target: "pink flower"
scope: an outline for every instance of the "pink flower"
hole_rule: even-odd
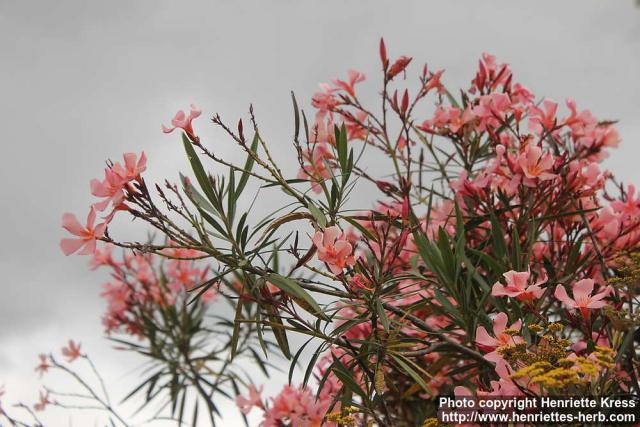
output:
[[[438,106],[435,111],[433,118],[425,121],[420,127],[422,129],[428,132],[433,132],[448,125],[452,132],[457,132],[468,122],[474,118],[474,116],[471,109],[465,109],[463,113],[459,108],[443,106]]]
[[[41,377],[44,373],[48,372],[48,369],[52,367],[49,363],[48,357],[44,354],[40,354],[39,357],[40,361],[38,365],[36,366],[35,371],[39,373]]]
[[[398,74],[405,70],[409,63],[411,62],[412,58],[403,55],[398,58],[390,68],[387,73],[387,79],[390,80],[394,78]]]
[[[434,73],[432,73],[426,84],[424,88],[427,92],[431,91],[432,89],[436,89],[439,94],[443,94],[445,91],[444,85],[441,82],[441,78],[445,70],[439,70]]]
[[[338,79],[333,80],[334,84],[341,89],[345,90],[347,93],[353,97],[355,97],[355,84],[364,81],[366,78],[365,74],[355,70],[348,70],[348,82],[343,81]]]
[[[78,358],[82,356],[80,349],[81,345],[77,343],[73,340],[69,340],[67,347],[63,347],[61,350],[63,356],[68,360],[66,361],[70,363],[74,361]]]
[[[521,153],[517,160],[520,167],[521,167],[526,178],[532,180],[536,178],[542,181],[553,179],[557,176],[549,171],[553,168],[554,160],[553,155],[549,153],[542,154],[542,149],[534,144],[528,144],[525,149],[524,153]],[[533,182],[528,186],[535,186]]]
[[[324,229],[324,232],[320,231],[316,232],[312,240],[317,249],[318,259],[323,262],[327,263],[330,269],[333,274],[341,274],[343,269],[348,266],[353,266],[356,260],[352,254],[353,248],[351,244],[345,239],[338,226],[332,226]]]
[[[113,165],[112,170],[120,176],[124,182],[129,182],[138,178],[142,172],[146,171],[146,165],[147,159],[146,154],[142,152],[139,159],[137,159],[137,154],[129,152],[123,154],[124,166],[117,162]]]
[[[508,64],[498,64],[494,55],[484,52],[479,62],[479,68],[477,74],[472,82],[474,86],[470,90],[471,94],[476,92],[476,88],[482,90],[485,85],[489,85],[491,89],[495,89],[500,84],[505,85],[511,78],[511,73]]]
[[[236,396],[236,403],[239,408],[243,414],[248,414],[253,407],[264,408],[261,395],[264,386],[260,386],[260,388],[256,389],[255,385],[251,384],[249,387],[249,399],[242,396]]]
[[[192,141],[198,141],[199,139],[194,133],[192,126],[192,121],[201,115],[201,111],[194,104],[190,104],[190,111],[188,115],[182,110],[179,110],[175,115],[171,122],[173,127],[169,128],[162,125],[162,131],[165,133],[169,133],[173,132],[177,128],[182,129]]]
[[[485,356],[486,359],[497,363],[502,360],[502,357],[497,350],[502,347],[519,343],[524,342],[522,338],[517,336],[513,336],[503,333],[507,327],[508,317],[506,313],[499,313],[493,320],[493,330],[494,336],[489,335],[485,328],[483,326],[479,326],[476,331],[476,344],[482,349],[489,352]],[[521,326],[521,321],[519,320],[512,324],[509,329],[513,329],[520,330]]]
[[[115,266],[119,264],[113,259],[112,253],[113,249],[113,244],[105,244],[101,249],[99,248],[96,249],[90,262],[90,267],[92,270],[102,266]]]
[[[124,198],[124,186],[125,184],[121,176],[115,172],[112,168],[105,168],[104,180],[94,179],[90,182],[91,194],[97,197],[104,198],[104,200],[93,205],[99,211],[105,210],[110,203],[115,207],[121,204]]]
[[[602,301],[610,292],[612,288],[606,287],[596,295],[592,295],[594,288],[594,280],[590,279],[583,279],[573,284],[573,299],[569,297],[564,286],[560,285],[557,286],[554,295],[560,301],[569,309],[579,309],[583,316],[588,319],[591,309],[599,309],[607,305],[606,301]]]
[[[138,159],[135,153],[123,153],[124,165],[117,162],[111,166],[105,169],[105,176],[103,180],[93,179],[90,184],[91,192],[94,196],[103,198],[105,199],[94,205],[98,211],[103,211],[111,203],[114,208],[118,207],[124,199],[124,190],[129,182],[139,178],[140,174],[146,170],[147,157],[143,151]]]
[[[364,290],[371,291],[373,288],[370,280],[361,274],[357,274],[353,276],[353,277],[350,283],[351,284],[351,288],[353,292],[359,292],[360,290]]]
[[[546,282],[547,278],[543,276],[534,285],[529,285],[530,272],[517,272],[512,270],[503,274],[506,280],[506,285],[502,285],[500,282],[496,282],[493,286],[492,293],[493,296],[507,296],[513,298],[517,298],[518,300],[531,302],[534,299],[540,298],[545,291],[539,285]]]
[[[510,378],[511,373],[505,362],[497,364],[495,370],[499,377],[498,381],[494,380],[490,381],[491,391],[476,390],[476,395],[479,397],[507,397],[522,396],[523,394],[519,387]],[[468,388],[461,386],[454,387],[454,393],[456,397],[470,397],[474,394]]]
[[[636,219],[640,217],[640,197],[636,197],[636,190],[634,185],[628,185],[625,200],[617,200],[611,203],[611,206],[615,211],[620,213],[626,218]]]
[[[501,93],[494,93],[480,97],[479,104],[471,110],[480,121],[478,127],[480,131],[485,130],[487,126],[498,127],[502,125],[505,121],[506,114],[511,107],[511,101],[508,95]]]
[[[63,216],[62,223],[63,227],[73,235],[79,237],[75,239],[71,238],[61,239],[60,246],[65,255],[70,255],[83,248],[79,255],[85,255],[94,253],[96,248],[96,240],[102,238],[106,229],[107,224],[104,222],[94,226],[96,214],[95,210],[92,206],[88,215],[86,225],[82,226],[78,221],[75,215],[66,212]]]
[[[275,427],[285,425],[289,425],[299,427],[317,427],[321,426],[324,417],[333,399],[329,398],[321,399],[316,399],[315,395],[307,388],[296,388],[290,385],[286,385],[282,390],[279,395],[272,399],[273,406],[266,410],[263,427]]]
[[[594,215],[594,216],[590,221],[590,225],[598,238],[606,242],[612,242],[618,238],[622,230],[622,219],[620,214],[616,212],[610,206],[606,206]]]
[[[334,156],[325,143],[316,143],[310,150],[306,150],[303,154],[305,162],[303,166],[299,171],[297,177],[300,179],[307,179],[311,180],[311,187],[314,192],[319,193],[323,190],[322,189],[320,182],[331,178],[332,174],[331,173],[329,161],[334,159]]]
[[[345,126],[347,130],[349,140],[360,140],[364,141],[367,137],[370,131],[365,127],[368,114],[366,111],[358,110],[355,115],[349,115],[345,116]],[[335,140],[335,136],[333,139]]]
[[[49,392],[47,391],[40,391],[40,401],[34,405],[34,410],[37,411],[43,411],[46,407],[48,405],[52,403],[49,399]]]
[[[556,121],[557,103],[550,100],[546,99],[543,101],[544,110],[541,109],[531,104],[530,113],[531,117],[528,124],[530,129],[536,134],[540,135],[545,131],[551,131],[556,127],[557,119]]]
[[[339,105],[341,101],[333,94],[338,90],[326,83],[319,84],[320,90],[313,95],[312,100],[312,106],[318,109],[318,115],[323,116],[332,111]]]

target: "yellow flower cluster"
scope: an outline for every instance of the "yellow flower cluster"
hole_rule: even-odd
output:
[[[350,414],[356,413],[361,411],[358,408],[353,406],[348,407],[344,408],[340,411],[333,412],[326,415],[326,419],[337,424],[341,426],[356,426],[356,418]]]
[[[571,345],[571,341],[563,338],[559,338],[550,334],[546,334],[541,337],[540,343],[535,347],[534,351],[529,351],[528,347],[526,343],[519,343],[502,347],[497,350],[503,357],[508,362],[512,365],[523,365],[528,366],[538,362],[543,362],[554,363],[565,356],[567,347]],[[543,332],[537,327],[531,328],[530,325],[529,330]]]
[[[546,329],[551,333],[544,333],[545,327],[537,324],[528,325],[528,329],[541,337],[540,343],[532,349],[527,349],[527,345],[521,344],[507,347],[499,350],[505,359],[513,366],[523,366],[510,376],[515,380],[526,380],[531,384],[535,384],[550,392],[559,392],[586,386],[596,381],[609,369],[614,367],[615,351],[608,347],[596,346],[594,350],[589,357],[577,356],[567,357],[567,347],[571,344],[569,340],[553,335],[563,330],[563,325],[556,323],[548,324]]]
[[[427,418],[424,422],[421,427],[448,427],[452,425],[450,424],[443,423],[438,420],[438,418],[433,417],[435,418]]]

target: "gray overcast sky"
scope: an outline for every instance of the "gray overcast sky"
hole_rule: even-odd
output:
[[[33,370],[38,352],[56,349],[70,337],[78,338],[97,360],[118,394],[136,381],[135,360],[110,349],[101,337],[99,287],[104,277],[88,271],[85,257],[64,258],[58,248],[61,214],[68,210],[84,215],[91,200],[88,190],[89,179],[99,176],[106,158],[117,159],[123,151],[146,151],[149,157],[149,177],[176,176],[176,170],[187,169],[176,138],[161,135],[160,123],[168,123],[175,111],[195,101],[207,115],[217,111],[232,121],[246,113],[249,101],[254,103],[263,131],[281,159],[292,159],[288,151],[291,128],[290,89],[306,107],[318,84],[355,67],[373,76],[378,69],[377,42],[384,35],[391,55],[408,54],[434,68],[447,68],[445,83],[467,87],[480,54],[486,50],[512,65],[517,79],[537,93],[560,101],[569,96],[601,118],[619,119],[623,144],[606,163],[623,179],[637,182],[640,131],[640,10],[632,0],[604,1],[587,0],[557,1],[320,1],[291,0],[233,1],[52,1],[0,0],[0,122],[3,135],[1,146],[0,272],[3,276],[0,297],[0,384],[6,384],[9,400],[35,401],[37,378]],[[68,417],[54,410],[45,417],[54,425],[69,425]],[[205,138],[215,135],[203,119],[195,123]],[[230,143],[211,139],[222,154],[229,151]],[[83,426],[94,416],[74,417]]]

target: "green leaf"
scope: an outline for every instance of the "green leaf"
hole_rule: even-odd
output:
[[[294,370],[296,366],[298,363],[299,358],[306,347],[314,338],[315,337],[311,337],[301,346],[294,356],[290,364],[290,366],[288,376],[288,384],[292,384]]]
[[[325,216],[319,208],[310,200],[308,200],[308,208],[310,212],[313,216],[316,221],[321,228],[325,228],[327,224],[326,218]]]
[[[231,359],[233,359],[237,353],[237,349],[241,325],[243,305],[243,300],[240,296],[237,301],[235,314],[234,319],[234,325],[232,334],[231,345]]]
[[[445,90],[445,94],[449,101],[452,105],[453,107],[460,108],[460,107],[457,101],[448,90]]]
[[[405,358],[401,356],[397,356],[394,354],[390,354],[395,361],[413,380],[423,388],[426,392],[431,393],[431,391],[429,387],[422,377],[413,368],[408,360],[402,360]]]
[[[217,204],[214,190],[208,177],[195,151],[191,142],[185,134],[183,134],[183,144],[194,173],[199,184],[206,196],[213,205]]]
[[[188,178],[181,174],[180,173],[180,178],[185,192],[194,205],[199,208],[218,216],[220,215],[204,196],[193,186]]]
[[[342,172],[347,171],[348,167],[348,150],[347,131],[344,122],[339,129],[336,125],[335,128],[335,132],[337,151],[338,159]]]
[[[348,222],[362,233],[370,240],[375,242],[378,243],[378,239],[370,230],[365,227],[355,219],[351,217],[346,216],[342,216],[341,218]]]
[[[299,303],[301,307],[323,320],[330,321],[330,320],[317,303],[306,290],[305,290],[294,280],[275,273],[270,273],[264,278],[295,299]]]
[[[271,329],[276,339],[276,341],[281,350],[283,354],[287,359],[291,359],[291,355],[290,348],[288,340],[284,326],[275,306],[270,305],[266,308],[269,312],[268,317],[271,324]]]
[[[496,217],[492,212],[490,216],[491,227],[491,231],[493,246],[493,250],[494,254],[498,259],[503,260],[507,252],[507,246],[504,237],[504,231],[500,225]]]
[[[389,330],[390,323],[389,325],[389,320],[381,303],[380,300],[376,300],[376,310],[379,318],[386,332],[387,331]]]
[[[230,168],[229,175],[229,183],[227,195],[227,209],[228,213],[227,215],[229,223],[233,224],[234,220],[236,204],[236,200],[235,183],[235,177],[234,168]]]
[[[292,90],[291,94],[294,112],[294,141],[298,141],[299,132],[300,128],[300,114],[297,102],[294,94]]]
[[[337,357],[333,356],[334,361],[332,365],[332,370],[336,376],[348,390],[359,395],[364,399],[367,398],[366,394],[357,383],[347,368],[340,361]]]
[[[252,169],[254,164],[254,159],[251,155],[247,155],[247,158],[245,162],[244,169],[237,186],[235,192],[236,199],[244,189],[248,181]],[[259,141],[259,136],[256,131],[251,146],[251,151],[257,154],[257,150]]]

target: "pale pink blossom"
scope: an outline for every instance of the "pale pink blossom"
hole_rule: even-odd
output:
[[[253,383],[249,387],[249,396],[250,397],[246,398],[240,395],[236,397],[236,403],[239,408],[243,414],[248,414],[253,407],[264,408],[261,394],[264,386],[260,386],[258,390]]]
[[[117,263],[112,256],[113,245],[108,243],[99,248],[94,251],[93,256],[90,262],[90,268],[93,269],[103,266],[113,265],[114,267]]]
[[[303,157],[305,161],[304,165],[299,171],[297,177],[300,179],[307,179],[311,180],[311,187],[314,192],[319,193],[323,190],[319,182],[332,178],[329,161],[333,160],[334,156],[325,143],[317,143],[311,148],[303,153]]]
[[[426,121],[419,127],[428,132],[432,132],[447,125],[451,131],[455,133],[459,131],[464,125],[474,119],[475,116],[469,107],[462,112],[459,108],[447,106],[438,106],[435,111],[432,119]]]
[[[504,86],[511,78],[511,73],[508,64],[498,64],[494,55],[484,52],[479,62],[479,66],[477,74],[472,82],[474,86],[470,90],[471,93],[475,93],[477,88],[478,89],[482,90],[486,84],[492,89],[494,89],[501,84]]]
[[[333,399],[316,399],[316,396],[307,388],[297,388],[287,384],[278,395],[272,399],[272,406],[265,410],[263,427],[279,427],[283,425],[289,425],[299,427],[320,427],[324,417],[331,404]]]
[[[497,350],[501,347],[512,345],[523,341],[522,337],[509,335],[504,333],[507,328],[508,317],[506,313],[498,313],[492,322],[493,326],[493,336],[491,336],[483,326],[479,326],[476,331],[476,344],[483,350],[488,352],[484,357],[488,360],[495,362],[502,360],[502,357]],[[522,322],[519,319],[508,328],[511,329],[520,330]]]
[[[445,70],[439,70],[431,74],[424,88],[425,91],[428,92],[435,88],[439,94],[443,94],[445,92],[445,88],[441,81],[442,76]]]
[[[478,105],[473,108],[472,110],[475,116],[479,119],[478,128],[479,132],[485,130],[487,126],[498,127],[504,123],[506,118],[506,114],[510,111],[511,103],[509,96],[503,93],[493,93],[491,94],[480,97]]]
[[[317,115],[316,120],[312,127],[310,139],[312,143],[327,143],[333,146],[337,145],[336,144],[335,137],[334,124],[332,116],[326,116]],[[315,146],[317,147],[321,147],[321,144]]]
[[[592,332],[591,337],[592,341],[598,346],[605,347],[610,347],[611,345],[610,341],[605,333]],[[588,348],[588,344],[586,338],[584,338],[575,342],[571,345],[571,349],[577,354],[582,353]]]
[[[49,364],[49,360],[46,354],[40,354],[39,357],[39,364],[36,366],[35,371],[39,373],[41,377],[44,373],[48,373],[49,368],[53,367]]]
[[[512,270],[503,274],[506,280],[505,286],[499,282],[497,282],[493,285],[492,292],[492,296],[506,296],[520,300],[530,302],[541,297],[544,292],[540,285],[546,282],[547,278],[543,276],[534,284],[529,284],[530,275],[530,271],[522,272],[517,272]]]
[[[112,170],[120,176],[124,182],[129,182],[138,178],[142,172],[146,171],[146,165],[147,159],[146,154],[142,152],[139,159],[136,153],[129,152],[123,154],[124,166],[117,162],[113,165]]]
[[[88,215],[86,225],[82,226],[78,221],[75,215],[68,213],[63,214],[62,224],[65,229],[78,238],[66,238],[61,240],[60,246],[65,255],[70,255],[83,248],[79,253],[81,255],[86,255],[94,253],[96,248],[96,240],[102,238],[108,224],[104,222],[94,226],[96,215],[95,209],[92,207]]]
[[[312,100],[312,106],[318,109],[318,115],[323,117],[333,110],[339,105],[341,101],[334,95],[337,89],[326,83],[320,83],[319,86],[320,90],[313,95]]]
[[[638,219],[640,216],[640,197],[637,197],[636,193],[636,189],[634,185],[628,185],[624,200],[616,200],[611,203],[611,207],[617,212],[621,214],[626,218],[633,219]]]
[[[499,377],[499,381],[492,380],[490,383],[491,391],[476,390],[476,395],[479,397],[507,397],[522,396],[523,394],[521,390],[515,382],[510,378],[511,372],[504,360],[497,363],[495,370]],[[467,388],[462,386],[458,386],[454,388],[454,393],[456,397],[469,397],[473,395],[471,391]]]
[[[63,355],[66,359],[69,364],[74,361],[78,358],[82,356],[81,350],[80,349],[81,345],[73,340],[69,340],[67,346],[62,348],[61,351]]]
[[[360,82],[365,81],[366,77],[364,73],[354,70],[348,70],[348,80],[346,81],[335,79],[333,81],[334,85],[343,90],[353,97],[355,97],[355,85]]]
[[[511,91],[511,97],[513,102],[519,104],[528,105],[532,103],[535,97],[534,94],[525,87],[519,83],[515,83]]]
[[[545,99],[543,102],[543,109],[533,105],[530,106],[530,116],[528,124],[530,129],[536,134],[541,135],[544,131],[549,132],[554,130],[557,124],[556,115],[558,104],[551,100]]]
[[[34,410],[39,412],[45,410],[46,406],[52,403],[49,399],[49,391],[40,391],[40,395],[39,399],[41,400],[35,404],[34,405]]]
[[[341,274],[343,269],[347,267],[355,265],[355,259],[352,254],[353,250],[352,246],[345,238],[338,226],[332,226],[324,229],[324,231],[317,231],[312,240],[317,249],[317,255],[319,260],[326,263],[333,274]]]
[[[361,274],[355,274],[350,282],[352,291],[357,292],[364,290],[371,291],[373,288],[370,280]]]
[[[347,132],[349,140],[361,140],[363,141],[367,138],[369,131],[366,126],[366,122],[368,115],[366,111],[358,110],[355,115],[351,115],[345,116],[345,122],[344,122]]]
[[[609,206],[605,206],[590,219],[590,226],[599,239],[605,242],[611,242],[617,239],[621,232],[623,222],[620,213],[616,212]]]
[[[162,131],[165,133],[169,133],[173,132],[176,128],[182,129],[192,141],[198,141],[199,139],[195,134],[192,125],[193,120],[201,115],[201,111],[193,104],[191,104],[189,114],[186,114],[183,110],[179,110],[175,115],[171,122],[172,127],[166,127],[162,124]]]
[[[92,195],[105,199],[93,205],[99,211],[103,211],[110,204],[116,209],[124,199],[124,191],[129,182],[139,178],[140,174],[146,170],[147,155],[142,151],[139,160],[137,154],[128,152],[123,154],[124,166],[119,161],[105,169],[105,176],[103,180],[93,179],[90,184]]]
[[[553,168],[554,160],[553,155],[548,152],[543,154],[542,149],[531,143],[526,146],[524,153],[521,153],[517,160],[526,178],[532,180],[537,178],[542,181],[554,179],[556,175],[550,172]],[[532,183],[528,186],[533,186],[536,184]]]
[[[103,180],[95,179],[90,181],[91,194],[104,200],[94,204],[94,207],[99,211],[104,211],[110,203],[115,207],[121,204],[124,199],[124,189],[125,183],[121,176],[111,168],[105,168]]]
[[[573,298],[568,296],[567,291],[563,285],[558,285],[554,294],[557,300],[561,301],[567,309],[578,309],[585,318],[589,317],[590,310],[604,308],[608,303],[602,300],[611,292],[611,287],[605,287],[599,292],[593,295],[594,287],[594,279],[582,279],[574,284],[572,288]]]

